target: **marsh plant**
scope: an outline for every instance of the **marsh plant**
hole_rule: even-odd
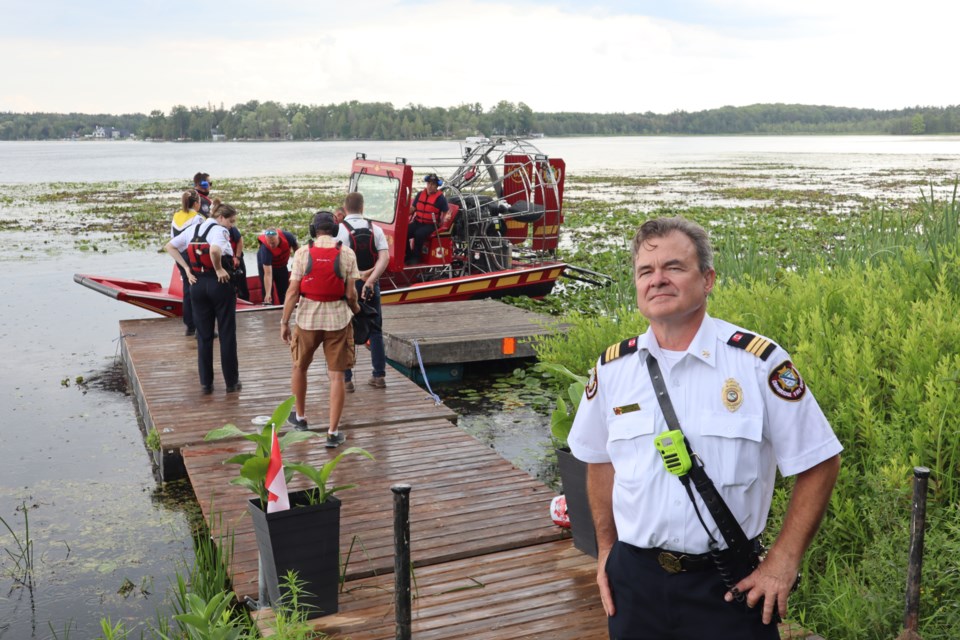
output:
[[[22,533],[18,534],[7,520],[0,517],[0,522],[12,538],[12,544],[3,548],[4,552],[8,559],[12,562],[12,566],[7,570],[9,577],[16,583],[28,588],[33,588],[34,566],[34,543],[30,536],[29,513],[29,508],[24,500],[19,509],[23,514],[24,522]]]
[[[860,230],[864,246],[886,248],[865,254],[852,248],[829,260],[810,261],[805,268],[778,271],[773,278],[767,271],[744,273],[724,281],[710,294],[709,313],[774,338],[790,352],[845,448],[841,473],[823,525],[804,561],[805,579],[790,602],[789,616],[805,628],[831,640],[895,638],[901,627],[909,547],[912,467],[925,466],[933,470],[927,516],[919,635],[929,640],[955,638],[960,625],[960,577],[955,560],[960,549],[960,395],[960,246],[956,200],[935,206],[926,200],[920,210],[898,222],[896,235],[892,220],[878,218],[874,230]],[[562,319],[571,327],[542,340],[536,349],[542,361],[574,372],[588,370],[605,347],[645,331],[646,323],[636,311],[619,317],[571,315]],[[779,532],[792,480],[779,478],[768,529]],[[561,389],[561,400],[566,401],[568,390]]]

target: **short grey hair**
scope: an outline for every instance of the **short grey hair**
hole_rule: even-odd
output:
[[[663,238],[676,230],[684,234],[694,243],[698,259],[698,266],[701,273],[705,273],[713,268],[713,249],[708,235],[702,226],[690,220],[679,216],[673,217],[663,217],[649,220],[642,224],[635,235],[632,244],[632,256],[634,264],[642,244],[652,238]]]

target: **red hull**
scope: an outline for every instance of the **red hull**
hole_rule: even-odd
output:
[[[550,292],[567,265],[561,262],[552,262],[529,267],[520,267],[489,273],[438,280],[381,292],[381,300],[383,305],[457,301],[491,297],[516,296],[543,297]],[[75,282],[112,298],[170,317],[182,316],[182,294],[179,286],[164,287],[160,283],[92,275],[74,274]],[[237,312],[265,308],[258,303],[261,299],[258,276],[248,277],[248,285],[254,302],[237,299]],[[174,270],[177,286],[180,278]]]

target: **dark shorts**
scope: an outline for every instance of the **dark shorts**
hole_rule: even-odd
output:
[[[353,367],[355,363],[355,355],[352,324],[348,324],[344,329],[332,331],[318,330],[306,330],[294,325],[290,349],[294,365],[304,370],[312,363],[316,350],[322,345],[328,371],[344,371]]]

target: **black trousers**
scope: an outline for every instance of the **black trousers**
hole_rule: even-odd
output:
[[[727,590],[718,571],[711,565],[699,571],[670,574],[659,565],[654,555],[622,542],[616,542],[608,557],[606,571],[612,592],[616,614],[607,620],[611,640],[702,640],[708,638],[728,640],[780,640],[777,623],[763,624],[761,605],[749,610],[744,603],[723,601]]]
[[[188,329],[195,329],[195,325],[193,319],[192,304],[190,292],[190,284],[185,271],[178,263],[177,268],[180,274],[182,283],[183,299],[183,312],[182,316],[183,322]],[[189,259],[185,251],[180,253],[189,264]]]
[[[273,283],[276,288],[278,299],[275,304],[284,305],[286,293],[289,286],[289,277],[290,273],[287,267],[272,267]],[[258,265],[259,274],[262,291],[264,287],[264,280],[263,265]],[[264,299],[266,300],[273,293],[264,291]]]
[[[413,237],[414,243],[412,253],[407,254],[406,261],[408,262],[419,263],[422,258],[422,249],[425,242],[437,228],[435,224],[431,223],[424,223],[414,220],[408,228],[408,240]]]
[[[239,379],[236,332],[236,293],[232,282],[220,283],[217,279],[215,272],[211,271],[199,275],[197,281],[190,289],[192,301],[193,316],[197,331],[198,363],[200,382],[202,386],[212,386],[214,377],[213,362],[214,329],[219,328],[220,358],[224,381],[227,386],[234,386]]]

